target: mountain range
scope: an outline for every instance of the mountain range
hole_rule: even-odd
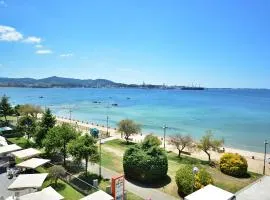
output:
[[[50,88],[54,87],[69,88],[81,87],[90,88],[147,88],[151,89],[152,88],[170,89],[174,89],[178,88],[183,89],[186,87],[180,86],[170,86],[160,85],[144,84],[144,83],[140,85],[136,84],[131,84],[117,83],[109,80],[103,79],[84,79],[66,78],[54,76],[50,77],[41,79],[27,78],[12,78],[0,77],[0,87],[22,87],[43,88]]]

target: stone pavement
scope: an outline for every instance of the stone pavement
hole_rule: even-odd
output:
[[[126,190],[127,190],[139,196],[144,199],[159,200],[175,200],[178,199],[174,197],[162,192],[157,189],[151,188],[147,188],[136,185],[126,180],[125,183]],[[120,174],[114,171],[102,167],[102,174],[103,178],[112,179],[110,178],[117,175],[121,175]],[[88,171],[98,174],[99,172],[99,165],[95,164],[90,164],[89,162],[89,166]]]

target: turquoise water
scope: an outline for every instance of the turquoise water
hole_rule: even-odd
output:
[[[162,126],[165,122],[169,128],[167,131],[168,135],[178,133],[188,133],[197,139],[204,134],[205,130],[212,130],[217,137],[223,137],[225,140],[225,145],[238,148],[262,152],[264,139],[270,139],[270,90],[217,90],[193,91],[171,90],[120,89],[91,89],[85,88],[67,89],[57,88],[43,89],[21,88],[0,88],[0,96],[4,94],[8,95],[11,99],[12,104],[30,103],[50,107],[55,114],[68,117],[69,113],[67,108],[72,107],[72,118],[105,124],[107,114],[109,117],[110,126],[115,126],[118,121],[125,118],[129,118],[134,120],[143,125],[143,132],[152,132],[158,134],[163,134]],[[110,105],[114,103],[118,103],[117,108]],[[100,101],[100,104],[93,103],[93,101]],[[39,98],[39,96],[44,96],[44,98]]]

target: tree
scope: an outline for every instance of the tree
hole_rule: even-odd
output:
[[[33,117],[37,118],[37,114],[42,113],[43,111],[40,106],[33,105],[29,104],[23,104],[25,105],[21,105],[19,109],[19,113],[22,115],[31,115]]]
[[[128,144],[129,137],[134,134],[138,134],[141,130],[141,129],[140,125],[131,120],[127,119],[123,120],[121,120],[118,124],[118,131],[122,134],[124,134],[125,139]]]
[[[20,115],[19,108],[20,110],[20,105],[19,104],[15,106],[13,110],[13,114],[15,115],[17,119],[17,123],[18,123],[18,119]]]
[[[39,131],[38,129],[37,133],[35,137],[35,140],[38,146],[41,146],[44,139],[49,130],[50,129],[54,127],[56,123],[56,119],[55,118],[52,114],[50,108],[46,109],[44,114],[43,115],[39,124]]]
[[[34,135],[36,131],[36,119],[34,117],[30,116],[24,116],[20,118],[18,122],[18,127],[17,125],[18,130],[22,132],[27,135],[27,138],[29,142],[30,137],[34,136]]]
[[[79,134],[74,127],[66,123],[64,123],[60,126],[56,126],[50,129],[49,130],[43,141],[43,144],[47,153],[58,152],[60,152],[63,156],[63,161],[64,166],[66,165],[67,147],[68,143],[77,137]]]
[[[178,188],[178,192],[181,196],[185,196],[189,194],[194,190],[197,190],[209,184],[213,184],[213,179],[211,175],[203,168],[200,168],[197,174],[194,175],[193,172],[193,167],[190,165],[182,165],[178,170],[176,173],[175,180]]]
[[[168,168],[168,161],[167,156],[163,149],[157,146],[153,146],[148,149],[143,148],[142,145],[134,145],[126,150],[124,154],[123,161],[123,165],[125,176],[134,180],[136,180],[145,183],[155,183],[153,182],[164,180],[167,174]]]
[[[83,136],[81,136],[75,140],[71,141],[68,145],[68,152],[78,160],[80,160],[84,159],[85,161],[85,173],[87,174],[88,167],[88,163],[89,161],[93,162],[98,160],[99,156],[98,157],[98,152],[96,144],[96,140],[92,137],[87,134]]]
[[[153,135],[154,134],[150,134],[145,137],[143,142],[142,143],[142,147],[146,149],[148,149],[154,146],[155,146],[159,147],[161,144],[161,142],[158,137]]]
[[[12,115],[13,111],[11,106],[9,102],[9,98],[5,95],[3,96],[2,97],[0,103],[0,116],[5,118],[5,124],[8,125],[8,123],[7,116]]]
[[[193,147],[193,141],[191,136],[187,135],[175,134],[177,135],[171,136],[170,137],[169,142],[170,144],[175,146],[177,148],[178,152],[178,157],[181,157],[181,154],[185,148],[189,148],[189,149]]]
[[[207,131],[205,135],[202,137],[200,141],[197,145],[198,148],[206,153],[208,157],[209,163],[211,162],[211,156],[209,151],[211,150],[216,151],[223,145],[224,141],[223,139],[221,140],[215,139],[211,131]]]
[[[55,184],[57,184],[57,180],[62,177],[65,176],[66,172],[66,170],[60,165],[55,165],[50,168],[49,169],[49,175],[52,179],[53,180],[54,178]]]
[[[247,175],[248,164],[246,159],[242,156],[238,154],[229,153],[225,153],[220,159],[220,164],[219,162],[220,169],[223,173],[236,177],[246,177]]]

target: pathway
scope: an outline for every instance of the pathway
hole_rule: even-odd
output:
[[[175,200],[178,199],[174,197],[162,192],[157,189],[149,188],[142,187],[134,184],[126,180],[125,183],[126,190],[127,190],[139,196],[144,199],[159,200]],[[103,178],[112,179],[110,178],[117,175],[121,175],[120,174],[116,172],[103,167],[102,168],[102,174]],[[89,167],[88,171],[98,174],[99,172],[99,165],[95,164],[90,164]]]

